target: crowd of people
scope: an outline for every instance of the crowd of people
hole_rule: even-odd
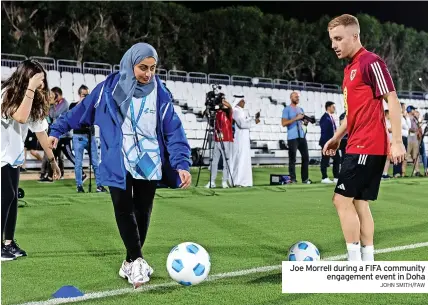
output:
[[[406,103],[400,103],[402,111],[401,124],[402,140],[406,149],[406,157],[404,161],[393,166],[392,177],[389,173],[391,164],[389,159],[386,160],[384,169],[382,175],[382,179],[408,177],[407,170],[408,161],[411,161],[414,166],[414,170],[410,175],[417,177],[428,176],[428,163],[425,146],[423,139],[423,133],[427,125],[424,121],[419,111],[412,105],[406,106]],[[288,140],[289,168],[289,173],[292,182],[297,183],[295,170],[296,158],[296,151],[299,150],[301,157],[301,174],[302,182],[306,184],[312,183],[308,175],[308,169],[309,159],[308,148],[304,126],[309,123],[304,118],[304,109],[298,106],[299,102],[299,94],[293,91],[290,96],[290,105],[284,108],[282,120],[282,126],[286,126],[288,130],[287,135]],[[333,156],[322,155],[320,164],[320,168],[322,176],[321,183],[330,184],[337,183],[341,165],[345,156],[348,136],[346,135],[341,139],[340,147],[337,154]],[[335,103],[328,100],[325,104],[325,112],[319,120],[320,132],[319,146],[321,150],[330,138],[332,138],[337,129],[336,122],[334,117],[336,110]],[[392,139],[392,132],[389,114],[389,110],[384,111],[385,128],[390,143]],[[333,162],[333,179],[330,179],[327,173],[327,169],[330,165],[331,158]],[[339,117],[339,126],[341,125],[347,113],[342,113]],[[422,164],[422,172],[420,169]]]

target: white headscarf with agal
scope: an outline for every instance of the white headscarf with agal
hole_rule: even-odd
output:
[[[240,101],[244,99],[244,94],[242,93],[238,93],[233,95],[234,99],[232,106],[233,108],[237,106],[238,105]]]

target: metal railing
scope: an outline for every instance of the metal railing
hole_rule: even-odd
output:
[[[200,72],[189,72],[178,70],[169,70],[158,68],[156,72],[163,81],[167,80],[197,83],[201,83],[242,86],[269,88],[292,90],[298,90],[321,91],[335,93],[341,93],[341,86],[334,84],[324,84],[312,82],[294,81],[266,78],[234,75],[218,74],[208,74]],[[48,70],[57,70],[60,72],[100,74],[108,76],[111,73],[120,69],[118,64],[113,65],[105,63],[91,62],[84,62],[83,64],[77,61],[62,59],[57,60],[49,57],[29,57],[38,61]],[[25,55],[1,53],[1,65],[4,67],[14,68],[18,66],[21,61],[28,59]],[[402,91],[397,93],[400,98],[428,99],[428,92],[414,91]]]
[[[28,58],[34,60],[38,62],[47,70],[56,70],[56,62],[54,58],[46,57],[30,56],[32,57]]]
[[[231,83],[231,78],[229,75],[221,74],[208,74],[208,83],[211,84],[215,84],[230,85]]]
[[[247,76],[245,76],[233,75],[231,78],[231,85],[238,86],[252,86],[252,78]]]
[[[207,74],[200,72],[189,72],[188,74],[188,78],[190,82],[195,83],[207,83],[208,78],[207,75]]]
[[[188,80],[188,74],[186,71],[174,70],[169,70],[168,73],[168,79],[174,81],[178,81],[187,82]]]
[[[100,74],[108,76],[111,72],[112,74],[112,65],[104,63],[90,62],[84,62],[83,65],[83,73]]]
[[[28,59],[26,56],[22,55],[13,54],[1,53],[1,66],[9,67],[10,68],[17,67],[21,61],[27,60]]]
[[[74,60],[59,59],[56,63],[58,71],[61,72],[80,73],[82,73],[82,63]]]

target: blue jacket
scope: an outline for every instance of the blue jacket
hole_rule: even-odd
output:
[[[57,120],[51,127],[50,135],[57,138],[72,129],[78,129],[84,126],[98,125],[100,130],[101,150],[101,157],[102,161],[99,166],[101,180],[99,184],[126,189],[126,172],[122,150],[123,136],[121,127],[123,123],[123,119],[118,110],[117,104],[112,97],[112,93],[119,79],[119,72],[111,74],[102,82],[80,103]],[[156,75],[157,89],[157,124],[156,128],[162,163],[162,179],[161,183],[172,188],[178,188],[181,183],[177,170],[181,169],[189,172],[191,164],[191,151],[181,122],[174,110],[171,95]]]
[[[319,122],[319,124],[321,128],[321,136],[319,141],[319,145],[323,147],[327,141],[331,139],[334,136],[334,132],[333,123],[330,116],[326,113],[324,113]]]

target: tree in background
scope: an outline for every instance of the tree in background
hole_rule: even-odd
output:
[[[253,76],[326,83],[341,84],[345,61],[338,61],[332,51],[326,28],[330,17],[325,15],[313,24],[292,19],[284,19],[282,15],[264,14],[258,7],[230,7],[195,13],[180,4],[166,2],[2,2],[2,52],[76,60],[81,62],[85,61],[104,62],[114,64],[119,62],[123,54],[133,43],[148,42],[158,50],[160,58],[159,68],[210,73]],[[360,21],[362,42],[368,50],[376,52],[386,60],[398,90],[428,90],[428,33],[420,32],[392,23],[381,24],[376,18],[365,14],[357,15]]]

